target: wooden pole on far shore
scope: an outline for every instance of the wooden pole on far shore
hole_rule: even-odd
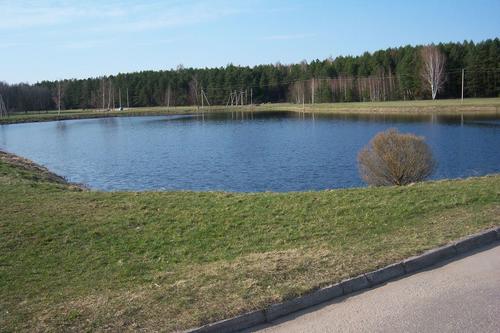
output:
[[[127,96],[127,108],[129,108],[130,107],[129,102],[129,91],[127,86],[127,92],[126,90]]]
[[[104,76],[102,79],[102,108],[104,112],[105,109],[105,85]]]
[[[169,84],[167,94],[167,110],[170,106],[170,94],[171,88]]]
[[[304,113],[305,111],[305,97],[304,88],[302,91],[302,107]]]
[[[204,106],[204,97],[203,99],[204,92],[202,87],[200,95],[201,101],[201,107],[203,110]]]
[[[61,110],[61,91],[60,82],[58,79],[58,115],[60,114]]]
[[[312,83],[311,87],[312,91],[311,94],[312,92],[312,98],[311,100],[313,105],[315,102],[315,80],[316,79],[312,78]]]
[[[463,103],[464,97],[464,69],[462,69],[462,76],[461,85],[462,83],[461,88],[461,100]]]

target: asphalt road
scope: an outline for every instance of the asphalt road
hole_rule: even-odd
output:
[[[390,282],[376,288],[292,314],[269,325],[257,327],[246,332],[264,332],[268,333],[287,332],[455,332],[500,332],[500,244],[498,242],[480,252],[475,252],[457,260],[445,263],[422,272]]]

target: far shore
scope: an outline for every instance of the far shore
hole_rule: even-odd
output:
[[[281,103],[272,103],[226,107],[222,106],[210,106],[206,107],[188,106],[168,107],[164,106],[127,108],[121,111],[112,111],[93,109],[64,110],[60,112],[56,110],[46,111],[32,111],[24,113],[16,113],[4,118],[0,118],[0,124],[8,124],[34,122],[113,117],[134,116],[150,116],[226,112],[281,112],[285,111],[303,113],[366,115],[446,115],[452,116],[457,115],[474,115],[489,116],[500,115],[500,97],[498,98],[474,98],[462,100],[458,99],[434,100],[369,102],[335,103],[303,104]]]

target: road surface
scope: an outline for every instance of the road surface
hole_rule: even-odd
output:
[[[500,243],[497,242],[481,251],[409,276],[388,283],[381,286],[302,311],[280,319],[271,324],[255,328],[246,332],[278,333],[287,332],[425,332],[500,332]]]

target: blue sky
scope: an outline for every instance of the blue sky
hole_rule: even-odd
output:
[[[309,1],[251,0],[243,1],[215,0],[207,1],[185,0],[146,1],[132,0],[124,1],[18,0],[0,1],[0,81],[16,82],[34,82],[45,79],[80,78],[144,70],[171,69],[182,63],[185,67],[213,67],[229,64],[254,65],[264,63],[288,63],[346,55],[356,55],[368,51],[403,45],[446,41],[481,40],[500,37],[500,0],[450,1],[445,0],[393,1],[384,0],[374,1]]]

